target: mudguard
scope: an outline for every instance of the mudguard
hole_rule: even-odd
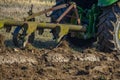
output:
[[[109,6],[113,4],[118,1],[120,0],[98,0],[98,6],[104,7]]]

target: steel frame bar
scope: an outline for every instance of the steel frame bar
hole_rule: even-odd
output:
[[[43,14],[47,14],[45,13],[56,10],[67,7],[69,5],[67,4],[63,4],[61,5],[47,9],[43,11],[41,11],[37,13],[35,13],[28,17],[24,19],[26,21],[37,16],[39,16]]]
[[[67,10],[55,21],[58,23],[63,19],[63,16],[64,18],[67,14],[67,13],[71,11],[71,9],[75,6],[72,5],[70,6],[69,6]]]

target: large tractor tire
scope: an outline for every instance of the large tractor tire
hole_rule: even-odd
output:
[[[99,48],[100,50],[105,52],[118,51],[120,50],[120,2],[117,3],[111,6],[104,8],[102,8],[103,11],[100,17],[99,17],[98,32],[98,40]]]

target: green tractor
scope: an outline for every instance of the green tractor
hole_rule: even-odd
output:
[[[118,0],[104,0],[106,1],[99,0],[98,5],[101,6],[102,13],[100,15],[98,19],[99,19],[98,28],[98,37],[99,43],[101,47],[101,50],[108,51],[112,50],[113,51],[119,51],[120,49],[120,1]]]
[[[75,38],[77,38],[75,37],[82,39],[86,39],[97,38],[99,46],[99,49],[103,51],[119,51],[120,49],[120,35],[119,31],[120,23],[120,4],[119,0],[71,0],[72,1],[74,1],[76,3],[79,16],[82,25],[86,25],[87,30],[85,31],[87,32],[74,32],[74,36],[71,36]],[[55,19],[59,18],[66,9],[65,8],[63,9],[62,7],[62,9],[54,11],[52,17],[53,18],[52,21],[54,22]],[[61,19],[61,23],[65,23],[68,22],[70,24],[76,24],[80,25],[77,23],[77,19],[69,18],[70,17],[65,17],[62,21]],[[57,2],[56,6],[65,3],[70,2],[70,0],[61,0]],[[70,41],[73,42],[77,42],[75,41]],[[74,12],[75,11],[71,12],[74,13]],[[75,14],[70,14],[73,15]]]
[[[72,35],[73,38],[86,39],[84,40],[88,39],[97,38],[98,44],[99,44],[99,48],[100,50],[109,52],[110,51],[119,51],[120,49],[120,32],[119,28],[120,12],[120,1],[118,0],[87,0],[58,0],[56,6],[61,4],[71,2],[69,1],[74,1],[76,3],[79,16],[82,25],[86,25],[86,32],[81,33],[79,32],[73,32],[73,34],[75,35]],[[54,11],[52,16],[52,20],[53,22],[62,15],[63,11],[67,10],[65,8],[63,9],[62,7],[62,9]],[[65,18],[62,20],[61,19],[61,23],[78,24],[76,19],[71,18],[67,17],[63,17]],[[74,15],[74,11],[73,10],[72,15]],[[77,41],[74,41],[74,42],[70,40],[73,43]],[[72,33],[72,32],[71,32],[70,37]],[[79,44],[78,41],[77,44]],[[70,39],[72,39],[71,37]]]
[[[94,38],[97,39],[99,46],[100,50],[105,51],[119,51],[120,49],[120,1],[118,0],[56,0],[56,5],[49,9],[42,11],[33,14],[32,9],[29,11],[29,16],[25,18],[24,19],[23,21],[5,20],[0,21],[0,27],[3,28],[3,27],[7,28],[8,33],[10,31],[12,26],[17,26],[13,33],[13,43],[17,46],[21,45],[24,46],[28,43],[32,43],[34,39],[34,33],[37,29],[41,35],[44,31],[44,29],[51,29],[52,34],[53,32],[54,39],[58,42],[60,42],[65,36],[69,36],[71,38],[77,38],[81,39],[86,40]],[[51,22],[47,23],[43,22],[36,22],[35,19],[36,15],[37,16],[44,14],[48,17],[51,17]],[[47,15],[48,12],[51,12],[52,10],[52,14],[51,15]],[[81,43],[83,42],[78,42]]]

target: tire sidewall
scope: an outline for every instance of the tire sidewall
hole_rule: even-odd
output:
[[[119,37],[120,25],[120,21],[118,20],[117,20],[116,24],[115,28],[116,26],[115,31],[114,39],[116,43],[117,52],[119,52],[120,54],[119,50],[120,52],[120,42]]]

